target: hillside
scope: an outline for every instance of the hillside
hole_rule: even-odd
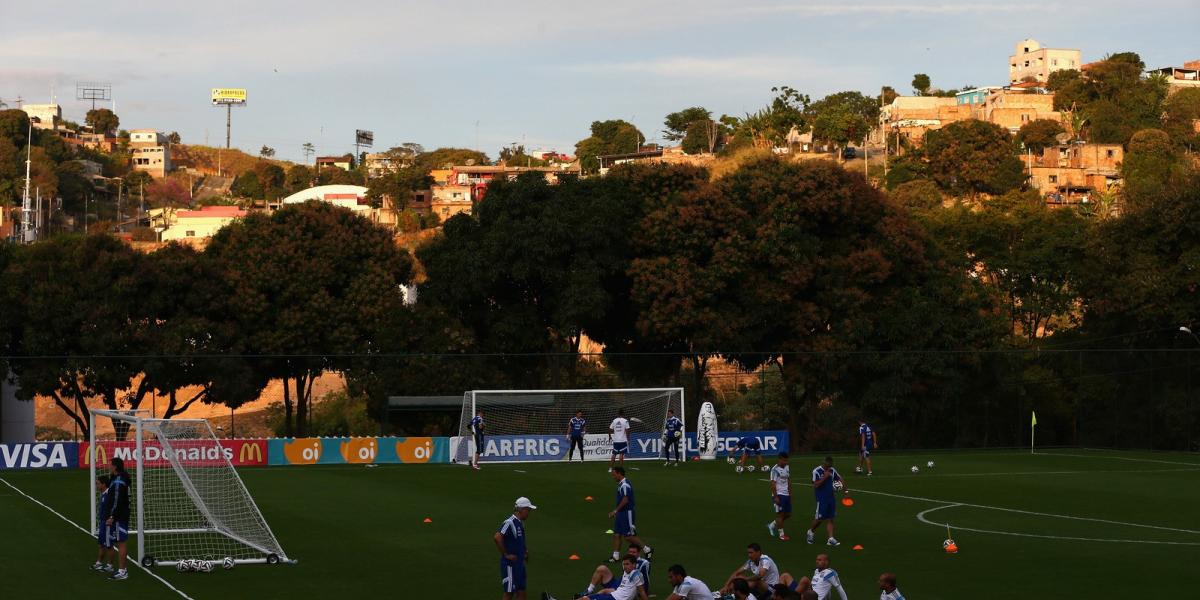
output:
[[[289,161],[266,159],[248,154],[237,148],[228,149],[197,145],[177,144],[172,146],[172,160],[178,168],[191,168],[207,174],[218,174],[218,164],[222,173],[227,177],[235,177],[247,171],[252,170],[257,163],[264,160],[278,165],[286,170],[294,164]]]

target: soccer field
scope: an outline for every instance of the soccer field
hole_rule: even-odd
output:
[[[745,544],[759,541],[784,571],[798,576],[811,573],[815,554],[827,551],[851,598],[878,598],[876,578],[883,571],[895,572],[907,599],[1195,597],[1189,570],[1200,558],[1200,458],[1195,455],[1061,449],[1031,453],[1011,451],[933,452],[876,456],[875,477],[855,476],[852,456],[838,456],[835,464],[846,477],[855,505],[838,507],[838,548],[806,545],[802,535],[813,506],[811,490],[802,485],[819,456],[792,457],[796,515],[788,529],[792,541],[769,540],[765,525],[773,515],[765,472],[736,474],[723,460],[665,469],[660,462],[630,462],[629,478],[637,493],[639,535],[655,549],[651,592],[659,598],[667,596],[666,568],[676,562],[715,588],[745,559]],[[181,574],[163,566],[153,570],[161,581],[134,567],[127,582],[110,582],[87,569],[95,554],[95,542],[65,519],[87,528],[86,471],[4,471],[0,479],[0,511],[7,529],[2,560],[7,598],[70,598],[182,597],[168,586],[194,599],[245,598],[446,597],[499,598],[497,553],[490,538],[518,496],[529,496],[539,507],[525,524],[531,556],[528,566],[530,599],[546,590],[563,600],[584,587],[594,567],[611,551],[610,519],[615,486],[602,463],[574,464],[486,464],[479,473],[456,465],[243,468],[239,471],[294,565],[242,565],[232,571]],[[947,522],[961,550],[956,556],[942,552]]]

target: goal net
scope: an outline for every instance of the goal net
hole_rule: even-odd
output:
[[[481,452],[481,462],[526,462],[555,461],[567,458],[570,445],[568,439],[569,420],[582,410],[586,425],[583,445],[585,460],[609,459],[612,447],[608,435],[609,426],[621,411],[630,423],[629,447],[626,460],[653,459],[662,457],[664,429],[669,409],[685,423],[683,388],[641,388],[636,389],[515,390],[473,390],[465,393],[457,437],[452,440],[452,456],[455,463],[468,464],[477,450],[471,428],[471,421],[480,409],[483,413],[485,440]],[[686,436],[678,446],[686,453]]]
[[[154,419],[143,416],[145,411],[121,411],[93,410],[90,417],[91,429],[88,461],[93,482],[108,470],[108,464],[96,465],[97,461],[121,456],[131,479],[129,535],[131,542],[136,534],[138,560],[144,565],[173,565],[186,558],[220,562],[231,557],[236,563],[273,563],[289,561],[232,464],[227,450],[221,445],[207,421],[202,419]],[[110,440],[98,439],[96,423],[98,417],[111,419],[118,439]],[[93,535],[98,531],[97,514],[99,495],[90,481]]]

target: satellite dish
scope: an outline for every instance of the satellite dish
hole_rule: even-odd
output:
[[[1066,144],[1071,140],[1072,136],[1068,133],[1064,133],[1056,134],[1055,138],[1059,144]]]

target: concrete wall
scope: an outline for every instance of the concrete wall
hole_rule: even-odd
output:
[[[11,377],[11,373],[7,376],[0,377],[0,443],[21,443],[34,441],[35,433],[35,402],[17,400],[15,395],[19,386]]]

